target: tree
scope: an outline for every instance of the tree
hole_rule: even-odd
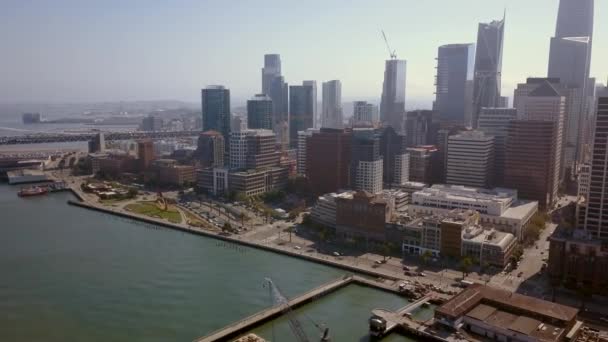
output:
[[[233,232],[233,229],[230,223],[229,222],[225,222],[223,226],[222,227],[222,232],[230,232],[228,233]]]
[[[431,259],[433,255],[432,255],[431,251],[427,250],[421,255],[422,260],[425,265],[427,265],[429,260]]]
[[[463,273],[463,280],[468,275],[473,264],[473,260],[469,257],[467,256],[461,259],[460,268]]]
[[[239,215],[239,218],[241,222],[241,227],[244,228],[244,223],[246,216],[242,211]]]

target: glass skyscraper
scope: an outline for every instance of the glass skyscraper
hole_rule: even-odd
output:
[[[391,59],[386,61],[382,95],[380,109],[380,119],[383,124],[393,127],[398,132],[403,132],[404,128],[405,107],[406,89],[406,60]]]
[[[460,125],[470,122],[471,118],[472,87],[474,74],[475,52],[475,44],[450,44],[441,46],[438,48],[437,67],[436,90],[436,98],[434,108],[442,122],[448,122]]]
[[[230,100],[230,91],[223,86],[219,85],[213,85],[201,90],[202,110],[202,123],[203,131],[214,130],[219,132],[224,136],[225,141],[229,141],[231,119]]]

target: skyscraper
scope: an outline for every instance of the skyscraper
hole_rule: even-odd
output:
[[[289,131],[290,141],[290,145],[292,148],[296,148],[298,143],[298,132],[313,127],[314,119],[314,108],[313,87],[310,85],[303,85],[295,86],[291,85],[289,89],[290,109]]]
[[[377,107],[372,104],[365,101],[355,101],[353,104],[353,125],[357,127],[372,127],[376,124],[378,120],[377,115]]]
[[[228,141],[230,132],[231,124],[230,95],[230,91],[224,87],[219,85],[215,86],[209,86],[201,91],[202,103],[202,107],[203,131],[215,130],[221,133],[224,137],[225,141]]]
[[[594,0],[560,0],[555,35],[557,37],[578,37],[587,36],[591,38],[593,35],[594,13]]]
[[[257,94],[251,99],[247,101],[247,127],[250,129],[267,129],[272,130],[272,100],[267,95],[263,94]]]
[[[383,158],[383,182],[389,187],[402,185],[408,181],[409,181],[409,155],[406,149],[406,136],[396,133],[392,127],[389,126],[384,128],[380,137],[380,154]]]
[[[286,126],[289,120],[288,113],[288,86],[281,74],[281,64],[280,55],[276,54],[268,54],[264,56],[264,66],[262,69],[262,92],[271,98],[273,106],[273,121],[272,125],[277,138],[283,139],[287,138],[283,136],[282,128]],[[285,143],[285,141],[278,141],[281,143]]]
[[[485,188],[489,188],[493,183],[494,147],[494,136],[486,135],[480,131],[468,131],[453,135],[448,138],[447,169],[446,184],[462,185]]]
[[[341,129],[335,129],[323,128],[317,133],[313,133],[311,137],[307,139],[306,168],[306,172],[309,183],[315,194],[319,195],[336,191],[340,189],[346,189],[349,185],[349,173],[351,153],[352,133]]]
[[[338,80],[331,80],[333,81],[324,82],[322,86],[322,128],[328,128],[341,129],[343,126],[343,116],[341,98],[341,82]]]
[[[559,78],[561,82],[567,85],[585,89],[589,76],[590,67],[591,43],[590,37],[587,36],[583,37],[555,37],[551,38],[548,71],[548,77],[555,78]]]
[[[402,133],[404,129],[406,88],[406,60],[389,59],[391,60],[386,60],[385,67],[382,95],[380,109],[380,119],[383,124],[391,126],[398,132]]]
[[[475,48],[475,44],[451,44],[440,46],[438,50],[436,86],[436,97],[434,108],[437,113],[440,121],[460,125],[464,125],[470,123],[471,119],[473,78],[474,74]]]
[[[608,162],[608,97],[602,97],[598,99],[598,108],[596,118],[593,140],[590,183],[584,221],[584,229],[592,236],[604,240],[608,240]]]
[[[216,131],[206,131],[199,135],[197,146],[197,154],[202,168],[220,168],[224,166],[224,160],[225,142],[222,134]]]
[[[434,143],[433,139],[431,139],[433,127],[433,111],[427,110],[418,110],[407,112],[405,120],[405,130],[401,133],[405,133],[408,148],[421,145],[426,145]],[[399,131],[395,128],[398,133]]]
[[[505,187],[517,189],[522,198],[539,201],[539,207],[544,209],[549,208],[555,203],[560,182],[563,134],[566,99],[553,86],[549,81],[544,81],[525,97],[518,100],[522,105],[522,112],[518,112],[519,120],[511,120],[508,133],[505,168]]]
[[[281,76],[281,62],[279,54],[266,54],[264,57],[264,66],[262,69],[262,93],[269,95],[272,83],[275,78]]]
[[[471,127],[476,128],[479,115],[482,107],[499,107],[501,92],[501,83],[502,61],[505,18],[499,21],[496,20],[489,23],[480,23],[478,29],[474,78],[473,105],[473,114],[471,122]]]
[[[352,136],[351,159],[350,173],[351,187],[374,194],[382,191],[383,185],[383,159],[380,153],[380,139],[373,128],[359,128],[353,130]]]
[[[301,83],[305,86],[310,86],[312,87],[313,107],[313,127],[318,128],[320,119],[318,115],[318,110],[317,89],[317,84],[315,80],[306,80]]]
[[[506,148],[508,132],[510,121],[517,119],[517,110],[513,108],[483,108],[478,121],[478,129],[489,135],[494,136],[494,185],[501,187],[504,186],[504,175],[506,152]]]

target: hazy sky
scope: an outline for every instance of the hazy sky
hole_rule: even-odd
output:
[[[389,57],[379,30],[384,29],[399,58],[407,59],[407,90],[408,106],[429,107],[433,97],[437,47],[442,44],[475,42],[478,22],[501,18],[505,7],[507,12],[503,65],[503,93],[511,98],[514,85],[529,76],[546,76],[549,41],[554,32],[558,0],[280,0],[214,0],[1,0],[0,5],[0,102],[64,102],[169,99],[199,101],[200,88],[210,84],[223,84],[230,88],[236,103],[259,92],[263,53],[281,53],[285,78],[293,85],[305,79],[342,80],[343,100],[380,98],[384,60]],[[592,74],[605,83],[608,76],[608,21],[599,19],[608,16],[608,1],[600,0],[596,2],[596,14]]]

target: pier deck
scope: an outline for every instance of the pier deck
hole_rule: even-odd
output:
[[[202,338],[194,340],[197,342],[201,342],[224,341],[228,339],[237,337],[239,335],[249,331],[254,327],[283,314],[284,308],[280,306],[273,306],[227,326]],[[317,298],[332,292],[349,284],[354,281],[353,276],[348,276],[330,282],[289,300],[289,304],[292,308],[296,308]]]

